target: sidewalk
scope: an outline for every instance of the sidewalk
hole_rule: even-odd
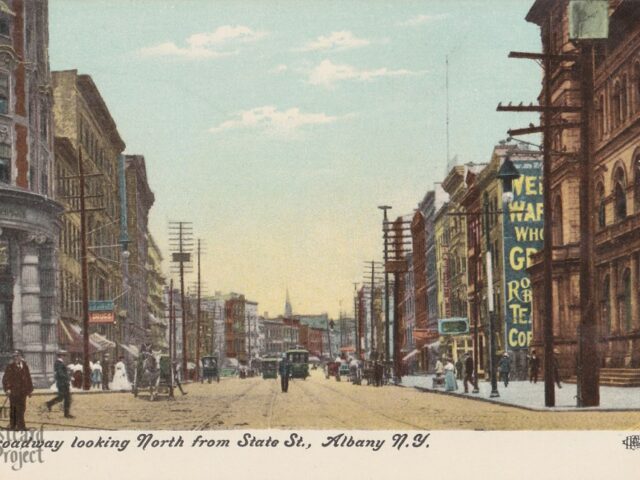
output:
[[[400,386],[414,388],[424,391],[455,396],[496,403],[530,410],[551,411],[585,411],[589,410],[606,411],[619,411],[640,410],[640,387],[600,387],[600,407],[578,408],[576,405],[577,385],[564,383],[561,389],[555,388],[556,406],[551,408],[545,407],[544,382],[539,380],[536,385],[525,381],[518,381],[510,382],[507,388],[499,381],[498,386],[499,397],[490,398],[491,386],[489,382],[481,379],[478,385],[480,392],[476,394],[471,393],[465,394],[462,381],[458,380],[458,390],[453,392],[445,392],[443,388],[433,389],[432,384],[434,375],[413,375],[403,377]],[[469,386],[470,392],[473,386]]]

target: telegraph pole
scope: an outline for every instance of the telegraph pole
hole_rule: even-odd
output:
[[[90,377],[91,373],[89,361],[89,309],[88,286],[88,262],[86,213],[85,196],[85,176],[81,148],[78,149],[78,164],[80,191],[80,214],[81,226],[80,230],[81,242],[81,260],[82,302],[83,326],[83,390],[90,390],[91,384]]]
[[[169,226],[170,232],[170,239],[172,250],[172,261],[179,264],[178,272],[180,277],[180,288],[182,315],[182,363],[183,375],[187,376],[187,333],[186,326],[188,313],[186,308],[184,283],[185,267],[185,263],[191,263],[191,248],[193,247],[192,234],[192,222],[177,221],[179,222],[170,222]]]
[[[389,327],[390,329],[389,320],[390,312],[388,298],[389,300],[389,277],[386,265],[388,258],[388,216],[387,211],[393,207],[387,205],[378,206],[378,208],[383,211],[383,228],[384,250],[384,258],[385,266],[384,273],[385,297],[384,301],[385,309],[385,360],[390,361],[390,336]]]
[[[509,58],[529,59],[542,62],[544,72],[543,105],[515,106],[499,104],[497,110],[515,112],[541,112],[542,126],[507,130],[510,136],[526,135],[534,133],[543,133],[543,139],[543,207],[544,211],[543,240],[543,252],[542,307],[539,313],[542,317],[544,355],[543,359],[545,394],[545,406],[550,407],[555,406],[554,369],[553,300],[553,279],[552,275],[553,261],[553,216],[551,170],[552,154],[571,155],[565,152],[552,152],[552,140],[554,131],[558,129],[579,128],[581,123],[561,121],[553,123],[553,114],[560,113],[580,113],[582,109],[578,106],[558,105],[553,105],[552,94],[552,69],[555,62],[568,61],[574,61],[578,58],[572,54],[552,54],[551,49],[551,18],[547,27],[547,36],[543,43],[543,53],[510,52]]]
[[[361,355],[360,336],[359,314],[358,309],[357,282],[353,282],[354,288],[354,318],[355,334],[355,338],[356,358],[360,359]]]
[[[198,381],[200,377],[200,357],[201,323],[201,241],[199,238],[197,241],[197,301],[196,324],[196,381]]]
[[[597,327],[595,311],[595,278],[593,236],[593,205],[592,200],[593,180],[591,175],[593,164],[593,147],[591,133],[593,106],[594,74],[594,47],[592,41],[582,40],[580,46],[580,62],[582,117],[580,136],[580,145],[582,160],[580,179],[580,193],[579,197],[580,211],[580,296],[581,318],[578,333],[578,373],[577,377],[578,395],[578,407],[598,406],[600,402],[599,393],[599,374],[597,344]]]

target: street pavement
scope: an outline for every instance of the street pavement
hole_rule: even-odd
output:
[[[32,428],[80,430],[89,429],[140,430],[285,429],[345,429],[366,430],[370,429],[433,430],[628,430],[640,428],[640,412],[539,412],[440,394],[426,393],[415,388],[357,386],[345,381],[337,382],[334,378],[326,379],[318,369],[306,380],[291,380],[288,393],[281,393],[279,380],[256,378],[223,378],[220,383],[204,384],[193,383],[185,386],[186,397],[177,392],[175,400],[170,401],[163,398],[150,402],[145,395],[135,399],[131,393],[74,393],[71,411],[75,419],[65,419],[58,404],[51,413],[42,408],[47,395],[34,395],[27,401],[27,426]],[[7,415],[2,415],[0,425],[7,425]]]
[[[500,404],[538,410],[554,410],[558,411],[577,410],[640,410],[640,387],[600,387],[600,405],[597,407],[577,408],[577,388],[576,384],[561,383],[562,388],[555,387],[555,407],[551,408],[545,407],[544,380],[533,383],[526,381],[511,381],[506,388],[503,382],[498,382],[499,397],[490,398],[491,384],[485,380],[481,380],[478,385],[479,393],[471,393],[473,387],[469,384],[469,393],[464,393],[463,381],[458,380],[458,390],[453,392],[444,392],[444,388],[433,389],[433,381],[434,375],[415,375],[402,377],[401,385],[407,387],[415,387],[425,391],[436,391],[460,397],[486,400]]]

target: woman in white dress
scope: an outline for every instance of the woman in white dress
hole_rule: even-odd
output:
[[[115,370],[113,378],[113,381],[109,383],[109,388],[114,391],[130,391],[132,386],[128,379],[124,362],[124,357],[119,357],[119,361],[115,364]]]

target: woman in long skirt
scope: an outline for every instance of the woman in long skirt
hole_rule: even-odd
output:
[[[444,367],[445,375],[445,391],[456,391],[458,387],[457,386],[457,382],[455,376],[455,367],[451,359],[447,359],[446,363]]]

